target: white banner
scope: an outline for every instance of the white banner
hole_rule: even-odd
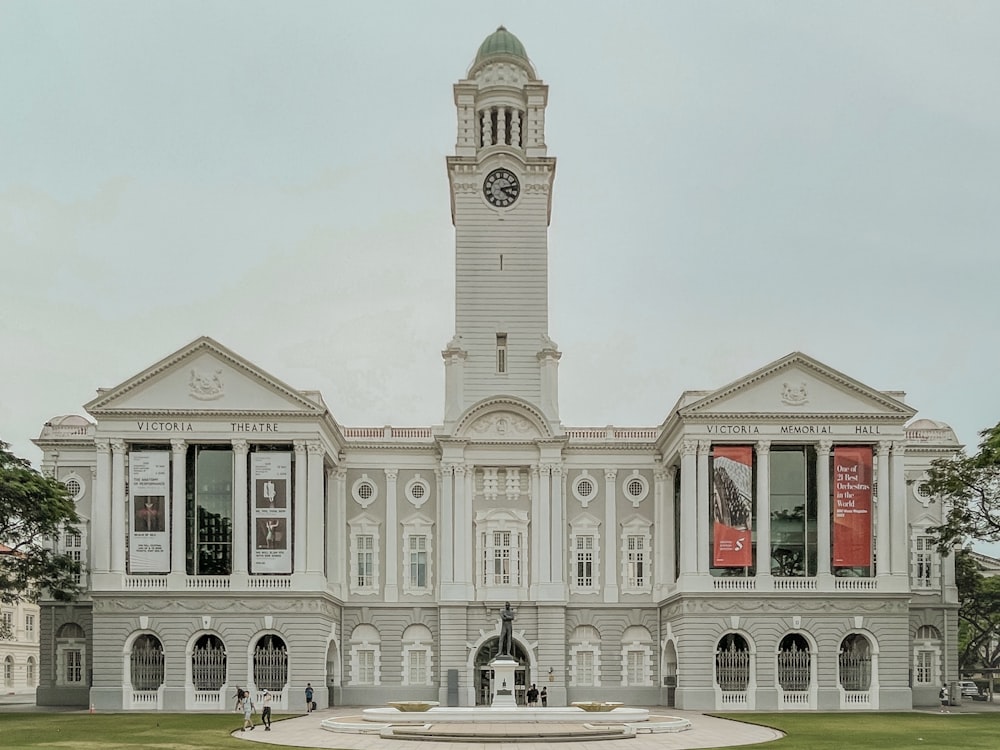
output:
[[[287,452],[260,452],[251,454],[251,546],[252,552],[251,573],[292,573],[291,538],[291,487],[292,455]]]
[[[169,545],[170,512],[168,500],[169,494],[169,451],[156,451],[152,452],[130,452],[129,457],[129,499],[130,503],[129,556],[129,572],[134,573],[170,573]]]

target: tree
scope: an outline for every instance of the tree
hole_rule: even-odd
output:
[[[931,495],[944,498],[950,503],[942,525],[929,529],[935,536],[940,551],[945,554],[971,540],[994,542],[1000,541],[1000,423],[979,433],[982,439],[977,453],[971,456],[960,454],[952,458],[936,460],[932,463],[925,486]]]
[[[959,661],[962,672],[970,672],[995,667],[1000,661],[1000,586],[1000,577],[987,577],[982,575],[980,566],[967,549],[961,549],[955,554],[956,582],[960,601],[959,616]]]
[[[67,554],[57,552],[52,544],[66,526],[80,521],[71,498],[63,484],[36,471],[28,462],[9,451],[9,444],[0,441],[0,552],[0,601],[11,603],[21,600],[35,601],[44,588],[55,600],[72,601],[80,592],[79,582],[80,564]]]

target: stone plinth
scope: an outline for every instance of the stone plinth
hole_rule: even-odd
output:
[[[517,661],[508,656],[500,656],[489,663],[489,667],[493,670],[494,676],[493,684],[494,688],[494,695],[491,707],[496,708],[517,708],[514,692],[515,680],[514,682],[515,669],[519,666]]]

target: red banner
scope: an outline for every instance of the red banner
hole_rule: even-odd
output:
[[[833,567],[869,567],[872,562],[872,524],[871,520],[872,502],[873,450],[871,446],[839,446],[834,448],[833,485],[834,516],[833,537]]]
[[[748,567],[752,565],[751,523],[752,517],[752,448],[748,446],[713,446],[713,480],[712,484],[713,508],[713,566],[718,567]]]

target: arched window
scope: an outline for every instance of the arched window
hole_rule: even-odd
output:
[[[721,638],[717,645],[715,664],[715,676],[716,682],[721,690],[726,691],[741,692],[747,690],[750,680],[750,650],[749,645],[744,637],[736,633],[728,633]]]
[[[225,648],[223,642],[215,635],[205,634],[198,639],[192,651],[191,661],[192,673],[192,680],[195,690],[219,690],[226,681],[227,673],[227,660]]]
[[[164,680],[164,659],[162,643],[156,636],[149,634],[142,634],[134,641],[130,656],[130,671],[132,690],[137,691],[150,691],[157,690],[162,684]]]
[[[623,677],[622,684],[629,686],[643,686],[652,685],[652,638],[648,629],[643,626],[635,625],[626,628],[622,636],[622,663]]]
[[[13,657],[8,655],[4,660],[4,685],[7,687],[13,687],[13,678],[14,662]]]
[[[870,642],[863,634],[850,634],[841,643],[839,657],[839,678],[841,686],[847,691],[866,691],[871,687],[872,668],[872,650]]]
[[[83,629],[78,623],[66,623],[59,628],[56,639],[57,657],[57,685],[82,686],[84,682],[84,667],[86,651],[86,637]]]
[[[942,650],[941,633],[937,628],[931,625],[923,625],[918,628],[915,635],[913,646],[913,680],[915,686],[939,686],[941,682],[941,660]]]
[[[36,662],[35,657],[29,656],[27,661],[26,670],[26,681],[27,687],[31,688],[36,686]]]
[[[353,630],[351,637],[351,685],[380,685],[380,635],[377,629],[369,624],[360,624]]]
[[[786,691],[805,691],[809,689],[811,681],[811,656],[809,644],[805,637],[800,634],[794,633],[785,636],[779,645],[778,658],[778,681],[782,689]]]
[[[402,685],[432,685],[432,651],[433,637],[431,631],[423,624],[412,624],[404,630],[402,637],[403,674],[402,679]]]
[[[265,635],[256,644],[253,656],[253,682],[257,689],[266,689],[273,692],[279,692],[285,689],[288,679],[288,659],[287,646],[281,638],[275,635]]]
[[[600,686],[600,664],[601,636],[596,627],[589,625],[580,625],[575,628],[569,640],[570,648],[570,684],[574,686],[589,687]]]

